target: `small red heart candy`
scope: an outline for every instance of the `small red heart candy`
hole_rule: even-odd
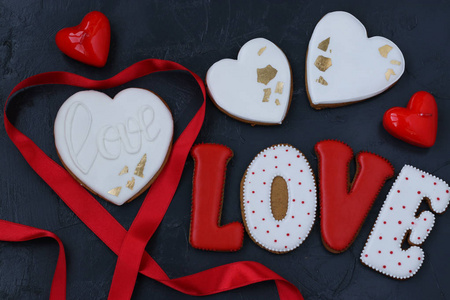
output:
[[[421,91],[414,94],[410,100],[406,108],[398,107],[394,107],[385,112],[383,119],[383,126],[393,136],[406,142],[419,147],[430,147],[434,145],[436,137],[438,121],[438,113],[436,101],[431,94],[423,91]]]
[[[109,21],[105,15],[97,11],[93,11],[86,15],[78,26],[65,28],[61,29],[56,35],[56,43],[59,49],[68,56],[74,59],[93,66],[99,67],[103,67],[106,63],[108,56],[110,44],[110,25]]]

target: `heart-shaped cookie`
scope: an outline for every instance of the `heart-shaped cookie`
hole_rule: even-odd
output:
[[[59,49],[68,56],[74,59],[87,64],[98,67],[103,67],[106,63],[109,51],[110,41],[110,25],[106,16],[100,12],[94,11],[86,15],[78,26],[61,29],[56,35],[55,40]]]
[[[121,205],[133,199],[143,192],[156,178],[162,169],[168,157],[170,151],[173,133],[173,120],[167,105],[155,94],[147,90],[135,88],[131,88],[121,91],[112,99],[103,93],[95,91],[82,91],[75,94],[65,101],[58,112],[54,129],[56,149],[63,164],[73,176],[95,194],[117,205]]]
[[[363,24],[349,13],[339,11],[329,13],[322,18],[316,26],[309,43],[306,61],[306,86],[311,106],[317,109],[340,106],[364,100],[381,93],[393,85],[402,75],[405,69],[405,61],[400,49],[391,41],[383,37],[375,36],[368,39],[366,30]]]
[[[434,145],[436,137],[438,121],[438,111],[436,102],[433,96],[429,93],[421,91],[414,94],[410,100],[406,108],[398,107],[394,107],[385,112],[383,119],[383,126],[393,136],[406,142],[419,147],[430,147]]]
[[[290,104],[292,92],[292,78],[290,66],[286,56],[275,44],[265,38],[257,38],[249,41],[240,49],[237,60],[229,59],[220,60],[211,66],[206,75],[206,80],[209,94],[216,106],[225,113],[234,118],[247,123],[267,125],[281,124],[285,117]]]

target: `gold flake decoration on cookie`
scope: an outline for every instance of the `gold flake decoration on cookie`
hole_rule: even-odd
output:
[[[156,179],[161,172],[169,157],[173,134],[173,120],[169,109],[165,102],[157,95],[147,90],[138,88],[127,88],[118,93],[113,99],[104,93],[92,90],[75,93],[63,103],[56,116],[54,128],[55,143],[57,151],[63,165],[76,180],[92,193],[116,205],[122,205],[136,198],[148,188]]]
[[[114,188],[108,191],[108,194],[110,194],[117,197],[120,194],[122,187],[118,187]]]
[[[269,102],[269,98],[271,94],[271,89],[269,88],[267,88],[263,90],[264,92],[264,94],[262,102]]]
[[[133,176],[132,179],[129,181],[127,181],[126,187],[130,189],[131,190],[133,190],[135,183],[135,179]]]
[[[124,174],[128,173],[128,170],[129,172],[128,166],[126,166],[120,171],[119,176],[120,176]]]
[[[283,92],[284,83],[280,81],[278,81],[276,86],[275,93],[282,94]]]
[[[277,72],[277,70],[270,65],[268,65],[264,68],[258,68],[257,71],[257,81],[266,85],[276,76]]]
[[[385,76],[385,77],[388,82],[391,76],[392,75],[396,75],[393,69],[390,68],[386,71]]]
[[[325,57],[321,55],[319,56],[318,56],[314,64],[320,71],[325,72],[330,66],[331,68],[332,62],[331,58]]]
[[[147,161],[147,154],[144,154],[143,156],[136,167],[136,168],[134,172],[135,175],[143,178],[144,176],[143,172]]]
[[[318,48],[319,49],[325,52],[327,51],[330,41],[330,37],[328,37],[328,38],[319,43]],[[331,53],[331,48],[330,51]]]
[[[362,101],[382,93],[398,81],[405,71],[405,60],[400,50],[392,41],[380,36],[368,37],[366,29],[361,22],[349,13],[341,11],[327,13],[317,24],[312,34],[308,47],[306,59],[306,93],[311,106],[316,109],[331,108],[350,104]],[[388,68],[393,70],[387,73]]]
[[[318,82],[320,84],[321,84],[325,86],[329,85],[328,84],[328,82],[321,76],[315,81]]]
[[[288,59],[281,49],[269,40],[262,38],[256,38],[245,43],[241,48],[237,56],[237,60],[225,58],[213,64],[209,69],[206,75],[207,90],[211,100],[220,111],[237,120],[254,125],[276,125],[282,123],[290,106],[292,95],[292,74]],[[273,104],[278,97],[280,106]],[[269,103],[274,105],[267,105]]]
[[[282,104],[280,102],[279,99],[276,99],[275,102],[275,104],[278,106]]]
[[[387,58],[387,57],[389,53],[389,52],[394,48],[388,45],[385,45],[383,46],[378,49],[381,56],[385,58]]]
[[[266,47],[262,47],[258,52],[258,56],[261,56],[266,49],[268,47],[264,46]]]

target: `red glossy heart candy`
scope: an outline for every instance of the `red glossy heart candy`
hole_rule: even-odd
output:
[[[61,29],[56,35],[56,44],[61,51],[70,57],[74,59],[93,66],[99,67],[103,67],[106,63],[109,51],[110,41],[110,26],[109,21],[105,15],[97,11],[93,11],[86,15],[78,26]]]
[[[436,137],[438,121],[438,113],[436,101],[431,94],[423,91],[421,91],[414,94],[408,104],[407,108],[398,107],[394,107],[385,112],[383,119],[383,126],[390,134],[397,138],[416,146],[423,147],[430,147],[434,145]]]

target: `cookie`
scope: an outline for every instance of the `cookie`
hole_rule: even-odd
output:
[[[307,238],[314,223],[316,211],[316,189],[314,175],[307,160],[299,150],[287,144],[279,144],[267,148],[259,153],[249,165],[241,181],[241,206],[242,216],[246,230],[253,241],[261,247],[273,253],[286,253],[295,249]]]
[[[206,82],[210,98],[221,111],[238,120],[252,124],[267,125],[281,124],[285,117],[289,108],[292,95],[292,75],[290,66],[287,58],[280,48],[270,41],[263,38],[257,38],[249,41],[240,49],[237,60],[229,59],[223,59],[213,64],[209,69],[206,76]]]
[[[364,25],[357,19],[347,12],[338,11],[326,14],[316,26],[309,43],[306,60],[306,85],[308,97],[312,107],[316,109],[346,105],[367,99],[383,92],[399,80],[405,69],[405,61],[401,51],[393,42],[383,37],[376,36],[368,38]]]
[[[365,220],[374,202],[385,182],[394,175],[394,167],[384,158],[375,154],[364,152],[357,153],[356,159],[356,170],[354,179],[350,181],[349,171],[350,163],[353,157],[353,151],[349,146],[339,141],[325,140],[316,144],[315,149],[318,158],[320,207],[321,211],[321,233],[324,246],[330,251],[336,253],[345,251],[352,244]]]
[[[173,132],[173,121],[170,111],[164,101],[152,92],[142,89],[131,88],[121,91],[112,99],[103,93],[95,91],[83,91],[76,93],[66,100],[59,110],[55,121],[54,132],[57,151],[63,165],[73,176],[89,190],[106,200],[115,204],[120,205],[137,197],[154,181],[162,169],[168,157],[171,147]]]
[[[235,222],[224,225],[220,225],[222,211],[226,170],[227,163],[232,158],[233,154],[232,150],[225,146],[217,144],[199,144],[192,147],[191,154],[195,163],[193,181],[192,204],[190,234],[189,240],[192,247],[203,250],[220,251],[237,251],[242,247],[244,231],[241,222]]]
[[[394,107],[385,112],[383,119],[383,126],[391,135],[415,146],[427,148],[434,145],[436,138],[438,123],[438,110],[436,102],[433,96],[429,93],[421,91],[414,94],[410,100],[406,108],[398,107]]]
[[[360,257],[362,263],[379,272],[397,279],[406,279],[412,277],[420,268],[424,260],[424,251],[419,246],[425,241],[432,229],[435,219],[434,214],[426,209],[417,216],[419,207],[422,201],[426,200],[432,211],[439,214],[445,212],[450,200],[450,189],[447,183],[436,177],[406,164],[402,169],[387,196]],[[410,246],[407,250],[402,249],[402,243],[406,238]]]

